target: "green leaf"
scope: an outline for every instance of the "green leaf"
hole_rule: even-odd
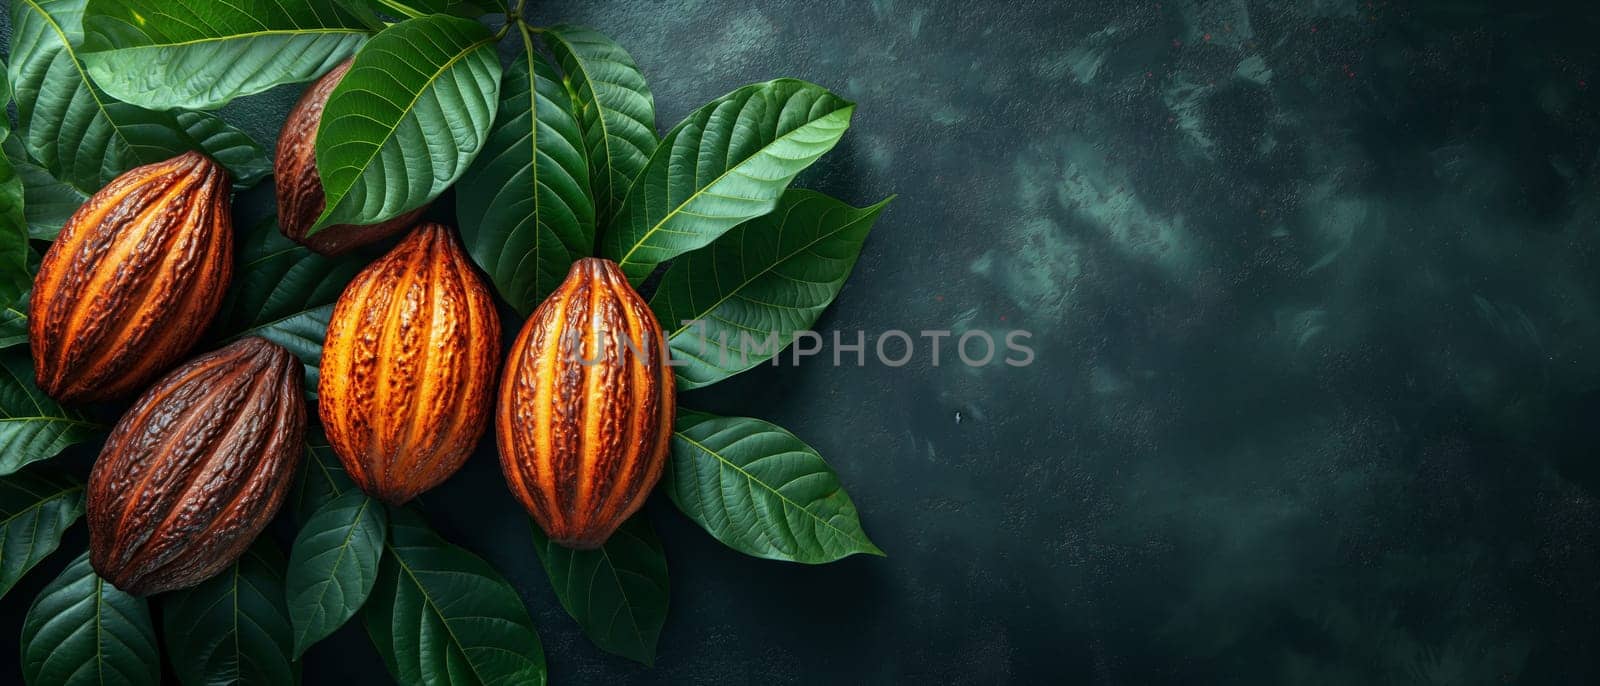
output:
[[[345,492],[355,487],[328,442],[320,426],[313,424],[308,430],[306,439],[307,457],[298,473],[295,488],[291,495],[290,507],[296,520],[306,523],[316,511]]]
[[[315,393],[323,340],[334,304],[346,285],[365,265],[371,253],[364,251],[333,257],[320,255],[284,237],[273,219],[267,219],[241,235],[236,248],[234,282],[228,291],[213,327],[218,336],[230,340],[252,335],[266,338],[282,345],[302,360],[306,367],[308,392]]]
[[[480,2],[471,0],[340,0],[340,4],[365,16],[376,11],[389,15],[402,18],[414,18],[430,14],[448,14],[461,17],[475,18],[494,12],[502,14],[506,12],[505,0],[484,0]]]
[[[0,309],[0,350],[27,343],[27,321],[25,304],[20,302]]]
[[[546,683],[544,656],[533,623],[515,589],[483,559],[445,541],[427,527],[418,515],[406,510],[392,510],[390,540],[383,557],[377,585],[363,611],[367,631],[396,681],[410,686],[500,684],[511,686],[534,686]]]
[[[64,409],[35,386],[31,360],[26,349],[11,348],[0,353],[0,476],[10,474],[33,462],[53,457],[66,447],[93,438],[103,427],[87,420],[77,411]]]
[[[753,557],[816,564],[834,561],[855,553],[883,555],[862,530],[855,507],[840,485],[837,475],[813,449],[782,428],[757,419],[721,417],[680,408],[673,437],[671,462],[661,485],[679,509],[725,545]]]
[[[24,209],[24,183],[5,157],[0,157],[0,306],[12,306],[31,286],[31,278],[27,268],[29,232]]]
[[[24,620],[21,639],[22,672],[25,682],[33,686],[138,686],[159,684],[161,667],[155,632],[146,600],[129,595],[96,576],[84,552],[37,595]]]
[[[16,172],[23,185],[23,211],[28,224],[30,238],[37,240],[53,240],[71,216],[87,199],[88,195],[67,184],[56,179],[46,169],[30,160],[18,139],[14,137],[5,139],[3,146],[6,159]]]
[[[582,134],[571,112],[571,102],[555,71],[536,52],[527,28],[518,23],[525,49],[505,72],[498,114],[483,154],[478,157],[456,189],[457,215],[467,250],[490,277],[501,296],[525,317],[560,283],[573,261],[592,252],[595,226],[593,201],[588,194],[588,171]]]
[[[284,600],[284,558],[267,536],[258,540],[233,566],[197,586],[161,596],[165,646],[180,683],[190,686],[201,684],[255,684],[272,685],[298,683],[300,665],[290,660],[291,632]]]
[[[553,544],[536,524],[532,526],[535,548],[560,603],[577,622],[592,642],[603,650],[649,665],[653,664],[657,640],[667,615],[669,595],[667,562],[661,542],[646,518],[640,513],[629,519],[600,548],[593,550],[573,550]]]
[[[180,108],[215,109],[238,97],[259,93],[281,84],[306,81],[321,75],[355,52],[365,39],[367,26],[332,0],[89,0],[83,20],[86,35],[82,50],[88,73],[104,92],[121,101],[156,110]]]
[[[291,554],[286,582],[290,617],[294,628],[294,654],[297,660],[308,647],[331,634],[353,616],[366,601],[375,583],[386,536],[387,519],[383,505],[359,490],[352,489],[316,510],[297,535]]]
[[[835,299],[855,264],[871,226],[889,201],[859,210],[824,194],[793,188],[783,194],[776,211],[736,227],[705,248],[688,253],[671,264],[650,301],[658,320],[667,330],[679,389],[686,390],[706,386],[765,362],[792,343],[794,332],[810,329],[824,309]]]
[[[85,0],[17,0],[12,3],[12,44],[9,73],[18,106],[19,124],[28,153],[55,176],[82,191],[94,192],[124,171],[140,165],[161,161],[193,149],[209,153],[232,172],[236,188],[249,187],[271,170],[264,151],[245,134],[204,113],[178,113],[150,110],[113,100],[91,82],[76,48],[83,40],[81,23]]]
[[[0,597],[4,596],[23,575],[57,548],[66,529],[84,514],[84,490],[82,484],[67,476],[32,468],[0,479]]]
[[[8,75],[4,73],[0,73],[0,110],[6,109],[9,105],[12,99],[12,91]],[[6,115],[0,115],[0,142],[8,138],[10,131],[10,119],[8,114]],[[4,61],[0,61],[0,66],[4,66]]]
[[[587,28],[563,25],[546,29],[547,44],[563,71],[582,130],[589,158],[589,176],[592,187],[597,219],[603,222],[615,214],[634,179],[639,175],[657,144],[653,95],[633,58],[619,45],[605,35]]]
[[[855,106],[814,84],[786,79],[744,86],[696,111],[666,135],[637,179],[604,236],[604,255],[617,262],[633,284],[642,281],[659,263],[711,242],[735,225],[770,212],[792,178],[835,145],[848,127]]]
[[[501,67],[489,29],[475,21],[440,15],[431,15],[402,22],[380,32],[358,53],[350,70],[330,95],[316,141],[317,169],[324,183],[326,206],[311,232],[336,224],[374,224],[430,202],[460,177],[481,149],[496,114]]]

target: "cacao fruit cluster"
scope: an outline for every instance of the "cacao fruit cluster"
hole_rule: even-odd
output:
[[[172,159],[131,169],[89,198],[70,218],[43,259],[33,285],[29,317],[29,338],[38,386],[50,396],[67,403],[102,401],[130,395],[176,363],[193,347],[217,311],[232,274],[231,184],[225,171],[211,158],[191,152]]]
[[[648,305],[632,288],[618,266],[609,260],[586,258],[574,263],[562,285],[530,316],[511,349],[502,381],[496,423],[502,470],[512,492],[555,543],[577,549],[597,548],[630,516],[642,506],[663,472],[676,408],[673,382],[664,335]]]
[[[331,446],[356,484],[379,499],[398,506],[442,482],[463,465],[487,427],[499,358],[500,328],[492,297],[449,228],[436,224],[422,224],[382,258],[365,268],[346,288],[336,303],[324,341],[318,394],[320,414]]]
[[[303,451],[305,416],[302,364],[284,348],[260,338],[246,338],[175,369],[149,388],[116,424],[94,466],[86,493],[92,565],[98,575],[126,592],[143,595],[193,586],[222,571],[238,559],[273,517],[284,500]]]
[[[315,163],[315,142],[322,115],[331,93],[353,64],[353,58],[340,64],[309,87],[288,115],[279,135],[274,163],[279,224],[284,235],[320,253],[334,255],[393,235],[411,226],[426,208],[420,208],[376,225],[333,225],[315,233],[308,232],[325,209],[325,195]]]

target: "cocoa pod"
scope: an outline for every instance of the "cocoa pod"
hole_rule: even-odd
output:
[[[29,339],[39,387],[56,400],[69,403],[100,401],[129,395],[172,366],[191,349],[218,310],[233,270],[233,239],[229,177],[220,164],[193,151],[163,162],[130,169],[88,199],[71,217],[45,255],[34,281],[29,316]]]
[[[91,564],[98,575],[129,594],[144,595],[193,586],[219,573],[239,558],[277,512],[287,493],[303,451],[306,415],[302,364],[283,347],[254,336],[199,357],[171,372],[146,391],[116,424],[92,470],[87,493]]]
[[[353,63],[353,58],[338,65],[307,89],[287,117],[280,131],[274,163],[277,205],[280,228],[285,236],[322,254],[335,255],[395,234],[411,226],[427,207],[421,207],[376,225],[331,225],[311,235],[306,234],[325,209],[325,194],[315,162],[315,140],[323,112],[331,94]]]
[[[676,394],[663,331],[645,301],[631,288],[619,267],[608,259],[584,258],[575,263],[563,283],[529,318],[512,347],[501,383],[496,425],[501,467],[511,491],[555,543],[580,550],[598,547],[642,505],[662,475],[672,431]]]
[[[325,336],[319,380],[319,411],[330,443],[352,480],[369,494],[396,506],[442,483],[462,466],[485,431],[492,408],[495,376],[500,360],[500,326],[492,297],[449,227],[422,223],[390,252],[361,271],[338,298]]]

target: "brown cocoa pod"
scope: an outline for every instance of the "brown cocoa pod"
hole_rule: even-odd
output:
[[[87,513],[90,535],[90,562],[98,575],[128,593],[144,595],[193,586],[217,574],[238,559],[273,517],[286,497],[303,450],[306,415],[302,364],[283,347],[253,336],[201,356],[169,373],[145,392],[116,424],[92,470],[87,493]]]
[[[608,259],[584,258],[575,263],[563,283],[529,318],[510,351],[500,389],[496,428],[501,467],[510,489],[554,543],[574,549],[597,548],[642,505],[662,475],[675,413],[675,390],[663,332],[646,302],[631,288],[619,267]]]
[[[463,465],[486,429],[492,408],[495,376],[500,360],[500,326],[492,297],[449,227],[422,223],[390,252],[361,271],[338,298],[325,336],[318,393],[319,411],[330,443],[352,480],[368,494],[397,506],[443,482]]]
[[[100,401],[130,395],[173,365],[191,349],[217,311],[232,275],[233,241],[229,176],[219,164],[198,152],[127,171],[91,197],[73,214],[43,258],[33,286],[29,316],[29,339],[39,387],[56,400],[69,403]]]
[[[353,58],[342,63],[326,74],[305,91],[284,122],[277,142],[274,169],[279,224],[284,235],[322,254],[335,255],[395,234],[411,226],[427,207],[421,207],[376,225],[332,225],[308,236],[308,232],[325,209],[325,194],[315,162],[315,142],[323,111],[332,92],[352,65]]]

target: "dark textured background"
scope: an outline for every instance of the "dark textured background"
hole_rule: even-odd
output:
[[[511,576],[537,619],[555,683],[1526,683],[1591,683],[1600,678],[1600,509],[1595,417],[1600,411],[1600,102],[1600,25],[1590,2],[1213,1],[653,3],[584,1],[533,4],[536,22],[576,21],[609,33],[631,50],[653,85],[662,131],[701,103],[745,83],[785,75],[815,80],[860,103],[853,128],[838,149],[798,182],[862,205],[900,193],[875,230],[853,278],[818,329],[1031,329],[1039,357],[1030,368],[941,365],[765,368],[682,400],[686,406],[776,420],[818,448],[839,471],[887,559],[854,559],[815,568],[752,560],[725,550],[662,502],[650,507],[672,562],[672,609],[654,670],[598,653],[556,606],[529,545],[525,520],[504,490],[490,448],[424,502],[437,527]],[[379,683],[387,677],[354,625],[308,655],[306,684]],[[290,86],[227,108],[228,118],[268,143],[300,88]],[[0,603],[0,645],[14,645],[24,603],[64,560],[54,559]]]

